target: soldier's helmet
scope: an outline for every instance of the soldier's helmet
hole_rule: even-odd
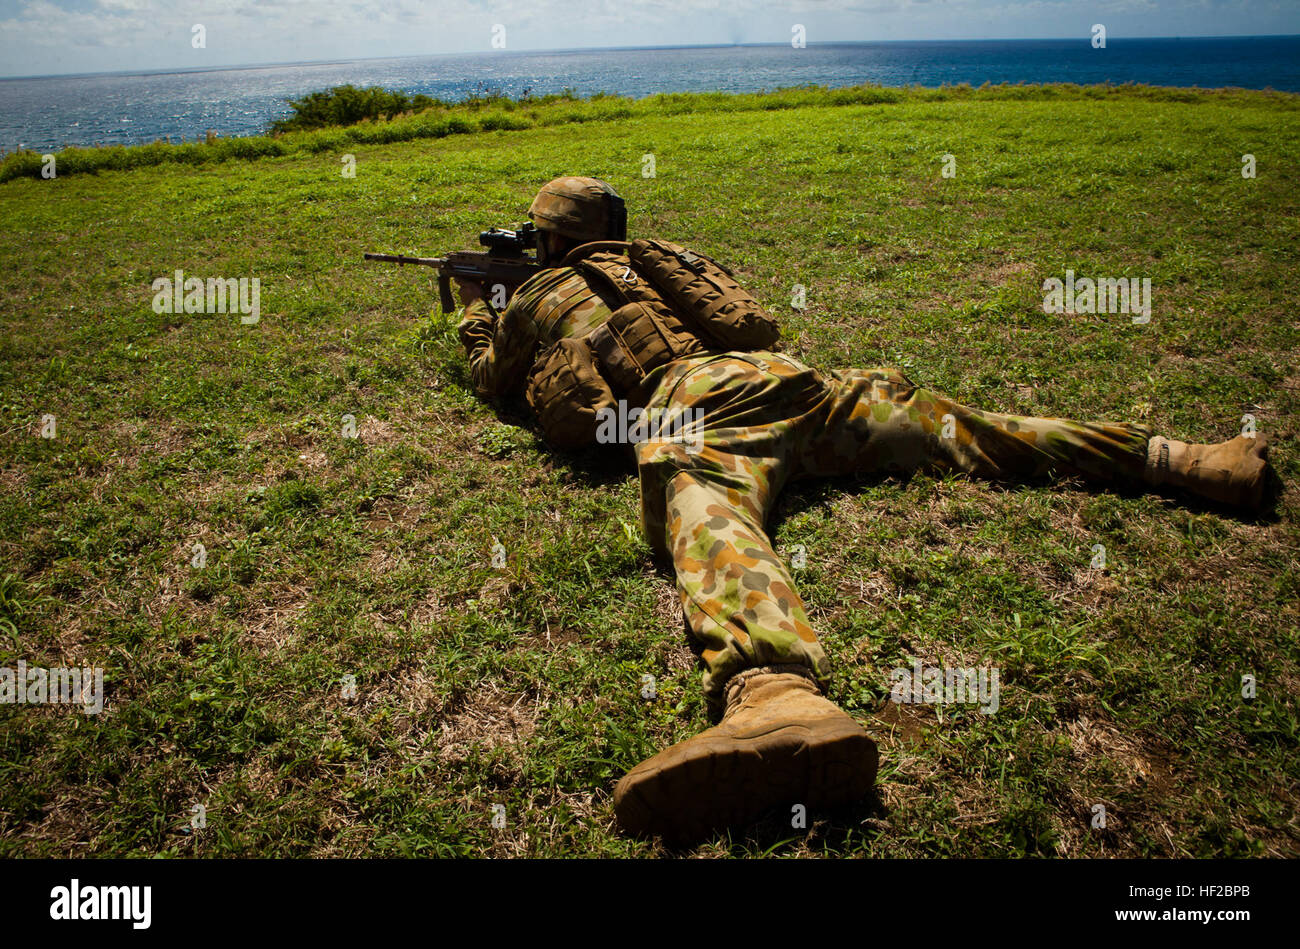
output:
[[[626,210],[623,200],[609,184],[599,179],[584,177],[561,177],[548,182],[538,193],[531,205],[528,214],[539,229],[550,230],[580,242],[607,240],[624,240],[626,236]]]

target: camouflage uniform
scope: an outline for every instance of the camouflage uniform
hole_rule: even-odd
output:
[[[783,486],[794,478],[958,470],[983,478],[1021,481],[1051,476],[1078,476],[1100,483],[1136,483],[1142,481],[1151,431],[1136,425],[1006,415],[976,411],[916,385],[894,369],[853,369],[823,374],[786,355],[770,352],[730,352],[688,357],[652,371],[646,408],[673,414],[695,412],[703,445],[698,451],[679,440],[647,440],[635,446],[641,486],[642,526],[653,550],[673,564],[686,619],[707,666],[703,685],[714,718],[722,713],[726,680],[746,668],[796,664],[811,670],[825,689],[830,668],[788,570],[765,532],[765,523]],[[538,347],[566,335],[584,335],[607,319],[610,311],[573,268],[558,268],[544,271],[519,289],[500,319],[485,301],[471,303],[458,330],[468,350],[475,388],[484,396],[508,394],[521,388]],[[532,316],[547,299],[576,304],[558,326],[539,326]]]
[[[518,394],[522,390],[538,350],[560,338],[584,336],[609,319],[611,311],[601,298],[573,268],[560,267],[543,270],[517,289],[504,313],[499,315],[486,300],[475,300],[467,306],[457,332],[467,350],[472,380],[477,393],[486,397]],[[554,309],[567,311],[557,325],[540,326],[534,315]]]

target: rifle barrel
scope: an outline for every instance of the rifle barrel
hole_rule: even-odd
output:
[[[437,267],[442,267],[446,265],[446,258],[428,258],[365,252],[363,259],[397,263],[401,265],[407,264]]]

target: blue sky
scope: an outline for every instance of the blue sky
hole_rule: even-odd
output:
[[[262,63],[491,51],[495,26],[509,50],[565,49],[589,47],[789,42],[794,23],[804,25],[808,41],[1087,37],[1092,23],[1104,23],[1111,38],[1130,37],[1300,33],[1300,0],[861,0],[458,0],[232,0],[0,0],[0,76],[225,66]],[[206,48],[193,47],[194,25],[206,28]]]

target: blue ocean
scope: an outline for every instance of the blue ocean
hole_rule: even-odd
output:
[[[935,86],[962,83],[1132,83],[1203,88],[1238,87],[1300,92],[1300,36],[1142,39],[1110,39],[1104,49],[1094,49],[1087,38],[1063,40],[947,41],[811,44],[802,50],[783,45],[481,53],[225,69],[0,80],[0,150],[9,151],[19,146],[43,151],[71,145],[144,143],[165,137],[195,140],[211,129],[224,136],[261,134],[271,121],[288,113],[287,99],[342,84],[375,85],[452,100],[487,91],[542,94],[571,89],[582,95],[605,92],[639,97],[663,91],[755,91],[810,84],[836,87],[864,83]]]

